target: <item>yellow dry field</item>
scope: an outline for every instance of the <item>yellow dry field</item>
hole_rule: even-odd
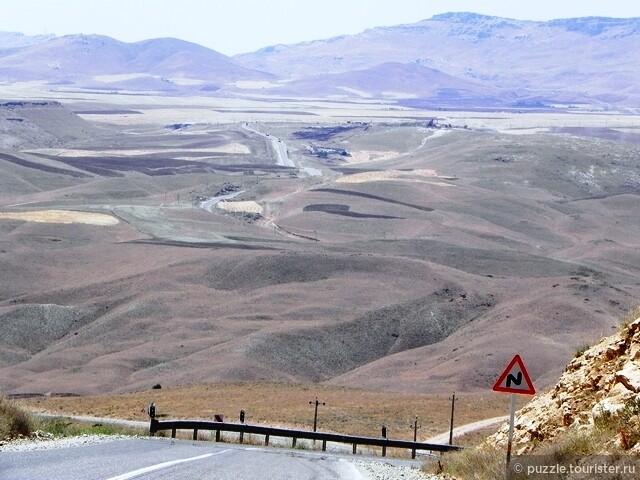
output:
[[[264,208],[255,201],[224,201],[218,203],[217,207],[221,209],[229,212],[240,213],[255,213],[262,214]]]
[[[424,181],[425,178],[439,178],[437,174],[434,170],[426,169],[419,169],[415,170],[409,171],[392,170],[373,172],[365,172],[343,176],[337,179],[335,183],[362,183],[378,181],[394,180],[415,181]],[[430,182],[442,186],[451,186],[451,184],[440,182]]]
[[[412,437],[411,425],[417,415],[420,427],[418,438],[423,440],[448,431],[451,411],[451,394],[403,394],[317,385],[265,383],[227,383],[165,388],[117,396],[49,398],[43,397],[19,401],[32,410],[64,415],[82,415],[137,420],[148,420],[144,410],[150,402],[154,402],[160,419],[211,419],[217,414],[223,414],[226,421],[237,422],[241,408],[245,410],[247,423],[300,428],[311,428],[313,421],[313,406],[308,403],[317,399],[325,404],[318,407],[318,430],[352,434],[379,436],[382,425],[387,425],[390,438],[408,439]],[[508,396],[491,393],[456,394],[454,426],[508,414]]]
[[[165,148],[129,149],[113,149],[93,150],[44,148],[42,149],[28,150],[27,153],[37,153],[41,154],[75,158],[78,157],[100,157],[105,156],[118,157],[141,156],[152,154],[161,153],[172,150]],[[202,153],[206,154],[215,153],[242,154],[247,154],[251,153],[250,149],[245,145],[235,142],[213,147],[203,148],[179,149],[184,153]]]
[[[362,150],[358,151],[350,151],[350,157],[346,157],[347,163],[352,164],[356,164],[374,161],[382,161],[391,159],[399,155],[399,152],[393,151],[375,151]]]
[[[119,224],[119,220],[111,215],[98,213],[60,210],[44,210],[42,211],[20,212],[0,212],[0,219],[7,219],[41,223],[70,224],[82,224],[100,226],[111,226]]]

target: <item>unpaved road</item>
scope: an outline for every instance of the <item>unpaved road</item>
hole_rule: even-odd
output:
[[[462,436],[503,422],[508,421],[509,417],[507,416],[502,416],[483,420],[467,424],[454,428],[453,433],[454,438]],[[445,432],[429,439],[425,442],[431,443],[444,444],[448,443],[450,432]]]

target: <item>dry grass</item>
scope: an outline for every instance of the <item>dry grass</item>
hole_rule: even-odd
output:
[[[7,400],[0,396],[0,441],[7,440],[22,436],[29,436],[32,429],[32,421],[29,415],[24,409],[19,407],[13,402]]]
[[[403,394],[315,385],[264,383],[224,383],[159,389],[118,396],[51,398],[37,398],[21,401],[23,405],[35,410],[69,415],[73,414],[139,420],[147,420],[144,408],[148,403],[155,402],[160,418],[212,418],[216,414],[223,414],[228,421],[237,421],[240,409],[245,409],[247,423],[304,428],[310,428],[313,421],[313,406],[308,403],[317,399],[327,405],[319,405],[318,430],[353,434],[379,436],[382,424],[387,426],[390,438],[412,439],[411,425],[417,414],[421,428],[417,434],[420,441],[448,430],[450,418],[450,396],[429,394]],[[493,394],[457,394],[455,426],[504,414],[508,410],[506,399]]]
[[[538,444],[532,453],[537,457],[548,457],[561,464],[572,461],[576,458],[582,458],[587,462],[595,456],[606,454],[617,460],[623,459],[629,456],[629,449],[634,447],[640,440],[640,403],[630,400],[617,417],[607,414],[597,417],[592,428],[572,428],[552,440]],[[477,448],[452,453],[442,456],[439,464],[425,466],[424,470],[430,473],[438,471],[457,479],[493,480],[504,477],[506,458],[505,448],[496,448],[485,443]]]
[[[481,449],[466,449],[458,452],[448,453],[441,456],[439,461],[435,464],[431,463],[424,466],[423,469],[426,473],[444,473],[447,477],[462,480],[495,480],[504,478],[505,474],[505,452],[503,449],[491,448],[485,448]]]

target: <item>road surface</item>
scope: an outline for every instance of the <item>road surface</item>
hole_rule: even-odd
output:
[[[217,203],[231,199],[235,197],[244,192],[244,190],[214,197],[202,202],[199,204],[200,208],[204,209],[205,211],[212,212],[215,207]]]
[[[505,416],[501,417],[497,417],[483,420],[467,424],[454,428],[453,433],[454,438],[462,436],[485,428],[490,427],[509,420],[509,416]],[[425,442],[440,444],[447,444],[449,440],[449,432],[445,432],[429,439]]]
[[[1,453],[0,479],[13,480],[125,480],[129,479],[188,480],[202,479],[237,480],[335,479],[363,480],[369,478],[353,462],[371,461],[368,457],[357,456],[350,458],[324,452],[299,450],[274,449],[258,447],[155,438],[134,438],[63,448],[28,451],[6,451]],[[386,458],[385,463],[397,463],[402,466],[417,465],[408,461]]]
[[[278,138],[272,135],[261,132],[257,130],[250,126],[246,122],[241,125],[244,129],[260,136],[270,141],[273,149],[276,155],[276,161],[277,165],[282,166],[295,168],[296,166],[294,162],[288,157],[287,147],[285,142]]]

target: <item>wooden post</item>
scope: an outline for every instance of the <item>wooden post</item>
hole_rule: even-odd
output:
[[[452,402],[451,407],[450,428],[449,441],[449,445],[453,445],[453,436],[454,416],[455,403],[456,399],[455,392],[453,392],[453,396],[451,398]]]
[[[326,440],[323,440],[322,443],[322,451],[326,451],[326,444],[327,444]]]
[[[386,455],[386,446],[385,444],[382,448],[382,456],[385,457]]]
[[[221,436],[220,431],[221,430],[216,430],[215,440],[216,442],[220,442],[220,437],[221,439],[220,434]]]
[[[357,452],[357,445],[355,442],[353,445],[353,454],[355,455]]]
[[[193,435],[193,440],[197,440],[198,431],[197,427],[195,430],[194,428]]]
[[[176,428],[172,428],[172,433],[171,438],[176,438]]]
[[[243,444],[244,436],[244,432],[240,432],[240,435],[239,440],[240,444]]]
[[[292,439],[292,449],[295,449],[296,447],[297,440],[294,436]]]
[[[268,446],[269,444],[269,434],[266,434],[265,437],[265,446]]]

